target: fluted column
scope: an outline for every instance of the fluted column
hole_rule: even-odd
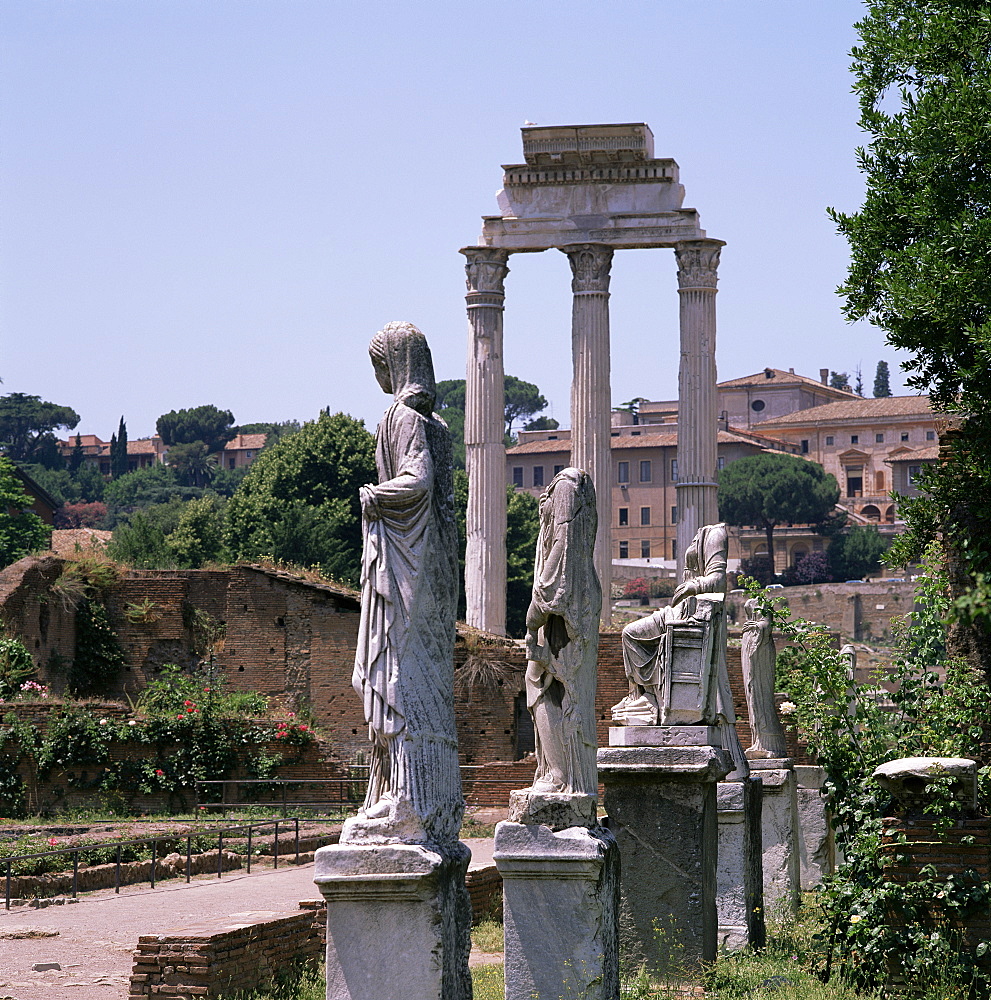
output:
[[[718,422],[715,355],[716,329],[715,301],[719,258],[723,241],[705,239],[685,241],[676,245],[680,302],[680,358],[679,381],[678,454],[679,480],[676,493],[678,502],[677,553],[679,568],[688,546],[700,526],[718,522],[716,475]]]
[[[561,249],[568,255],[573,275],[572,347],[573,363],[573,379],[571,393],[571,465],[589,472],[596,490],[598,521],[594,559],[603,592],[602,621],[610,621],[609,590],[612,576],[610,535],[611,517],[611,439],[610,346],[608,301],[612,248],[594,244],[576,244]]]
[[[471,626],[505,635],[507,562],[506,541],[506,461],[504,441],[504,380],[503,341],[504,279],[508,271],[508,251],[486,247],[468,247],[459,251],[466,256],[467,293],[466,298],[469,327],[465,414],[466,467],[469,480],[465,574],[467,608],[466,619]]]

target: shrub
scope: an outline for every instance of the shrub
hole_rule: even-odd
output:
[[[20,639],[10,636],[0,636],[0,701],[9,699],[20,691],[21,685],[33,677],[37,671],[31,654]]]

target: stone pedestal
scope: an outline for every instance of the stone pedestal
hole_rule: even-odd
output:
[[[761,778],[763,787],[762,824],[763,848],[762,853],[765,909],[773,915],[777,909],[791,914],[797,910],[799,899],[799,847],[795,769],[791,758],[753,760],[749,761],[753,776]]]
[[[576,827],[555,832],[543,825],[502,822],[496,826],[494,859],[503,880],[506,1000],[530,1000],[534,997],[566,997],[578,1000],[615,1000],[619,995],[619,957],[617,926],[619,871],[619,849],[611,833],[605,829]]]
[[[822,767],[813,765],[795,765],[799,856],[799,881],[801,891],[810,891],[821,885],[824,876],[832,873],[836,863],[835,843],[821,791],[825,778],[825,772]]]
[[[681,961],[691,964],[715,959],[717,944],[716,877],[718,835],[716,805],[716,783],[733,768],[729,754],[718,746],[615,747],[600,748],[597,758],[599,776],[605,790],[604,804],[609,829],[619,844],[621,858],[620,946],[623,959],[634,968],[644,963],[662,972],[666,954],[675,949]]]
[[[718,839],[718,857],[716,887],[716,901],[718,917],[718,946],[720,950],[735,951],[748,945],[762,949],[766,940],[763,894],[761,812],[762,786],[760,777],[751,777],[740,781],[723,781],[717,787]]]
[[[315,855],[315,880],[327,903],[327,998],[345,1000],[470,1000],[472,990],[469,969],[471,907],[464,880],[471,853],[465,844],[457,843],[445,847],[401,844],[376,846],[336,845],[321,848]]]

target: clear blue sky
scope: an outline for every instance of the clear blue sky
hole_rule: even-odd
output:
[[[365,349],[385,321],[408,318],[425,330],[440,378],[464,377],[466,332],[462,246],[477,242],[482,214],[495,214],[502,164],[521,161],[520,125],[647,121],[655,133],[656,154],[677,159],[688,196],[709,235],[724,240],[718,301],[718,374],[729,379],[772,365],[817,377],[819,369],[862,370],[869,395],[878,358],[888,360],[899,393],[898,359],[874,328],[845,324],[834,289],[844,276],[848,250],[825,215],[826,205],[856,209],[863,193],[853,154],[861,139],[847,63],[861,4],[852,0],[711,0],[689,3],[666,0],[507,0],[497,5],[277,0],[0,0],[0,307],[2,392],[27,392],[77,409],[81,431],[108,438],[123,413],[132,437],[151,434],[161,412],[210,402],[233,411],[238,422],[313,418],[322,406],[348,411],[373,426],[387,403],[374,381]],[[677,292],[672,251],[618,252],[612,271],[613,401],[676,396],[678,355]],[[539,385],[566,425],[570,379],[570,272],[562,253],[513,256],[507,281],[506,370]]]

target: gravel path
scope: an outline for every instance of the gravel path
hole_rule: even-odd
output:
[[[222,878],[198,876],[188,885],[183,881],[160,883],[153,891],[148,885],[123,887],[118,897],[111,889],[85,894],[78,903],[37,909],[18,907],[5,912],[0,901],[0,1000],[124,1000],[127,996],[133,953],[139,935],[159,933],[212,917],[226,917],[247,912],[295,910],[300,900],[320,898],[313,880],[313,864],[224,874]],[[491,864],[491,840],[468,840],[473,852],[473,866]],[[36,972],[33,966],[57,963],[61,969]]]

